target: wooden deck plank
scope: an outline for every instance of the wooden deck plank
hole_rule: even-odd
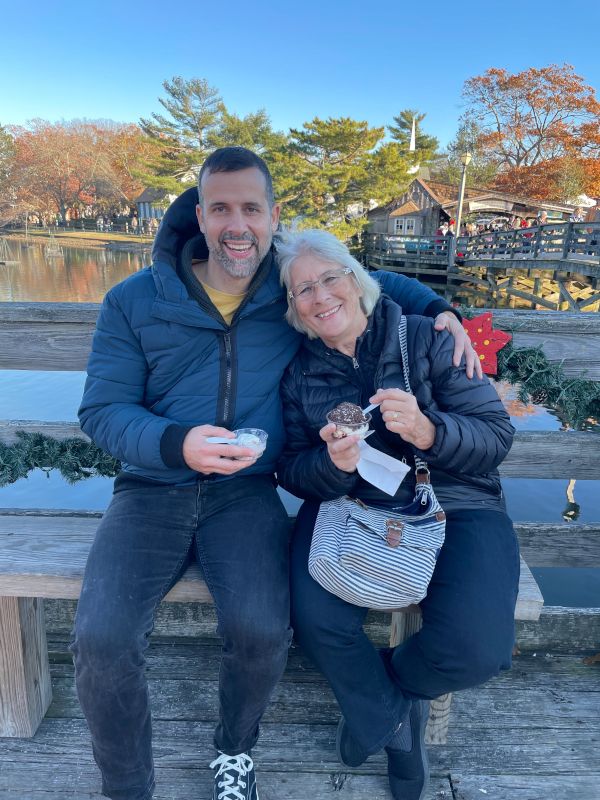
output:
[[[600,707],[600,694],[591,691],[592,703],[585,692],[558,688],[538,687],[515,689],[512,683],[502,687],[490,684],[485,693],[469,690],[451,710],[452,741],[459,727],[469,728],[476,719],[490,721],[495,717],[501,716],[505,725],[514,729],[535,727],[549,730],[579,731],[584,723],[594,725],[598,719]],[[218,685],[215,674],[213,680],[149,680],[149,688],[155,720],[182,720],[217,721]],[[333,696],[326,684],[311,684],[288,681],[280,683],[265,714],[265,723],[285,719],[289,725],[314,724],[337,724],[339,713]],[[77,717],[82,716],[72,678],[54,678],[53,683],[54,700],[45,718]]]
[[[455,694],[449,744],[429,747],[433,778],[428,800],[472,800],[485,796],[500,800],[566,800],[575,796],[588,800],[598,797],[588,792],[599,785],[597,753],[600,664],[584,665],[581,655],[535,657],[531,654],[517,657],[512,670],[478,688]],[[293,647],[288,670],[262,726],[261,737],[254,751],[262,800],[300,800],[338,796],[353,800],[388,800],[384,755],[378,754],[359,769],[341,771],[335,755],[335,736],[338,713],[332,694],[298,649]],[[183,640],[152,637],[148,655],[149,675],[155,710],[155,753],[159,799],[198,800],[208,795],[212,779],[207,766],[213,755],[211,742],[216,710],[215,698],[219,649],[214,640]],[[46,718],[33,739],[0,739],[0,800],[89,800],[99,798],[98,774],[93,764],[87,727],[75,705],[72,668],[67,650],[68,636],[49,636],[55,711],[64,715]],[[302,700],[307,721],[298,722]]]
[[[497,776],[452,774],[451,782],[454,793],[453,800],[482,800],[486,798],[493,800],[561,800],[596,800],[600,795],[600,769],[597,774],[588,776],[562,776],[559,781],[553,776],[517,776],[507,775]]]
[[[386,777],[382,774],[364,775],[339,772],[313,774],[302,771],[300,764],[298,773],[259,770],[257,777],[257,784],[261,800],[323,800],[337,796],[341,800],[391,800]],[[36,763],[19,769],[9,766],[3,776],[6,788],[0,790],[0,800],[99,800],[103,797],[97,789],[98,783],[97,772],[91,760],[77,764],[76,775],[69,776],[48,766],[41,769]],[[157,785],[153,800],[204,800],[211,796],[213,775],[212,771],[198,767],[184,768],[163,768],[157,771]],[[448,777],[434,777],[425,800],[452,800],[451,784]],[[49,790],[39,790],[40,784],[51,786]]]
[[[515,657],[512,670],[495,679],[494,687],[501,691],[507,681],[512,691],[524,691],[543,688],[559,688],[566,680],[570,691],[586,691],[600,693],[600,665],[584,663],[584,654],[541,653]],[[196,680],[216,679],[221,657],[220,641],[191,638],[175,639],[153,635],[147,661],[149,673],[155,681],[162,678]],[[309,660],[295,642],[290,649],[286,670],[281,682],[312,683],[325,683],[325,678],[314,670]],[[48,634],[48,642],[53,678],[73,676],[73,663],[67,648],[70,637],[64,634]]]

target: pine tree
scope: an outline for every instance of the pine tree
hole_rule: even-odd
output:
[[[424,165],[430,163],[436,156],[439,145],[437,138],[426,134],[421,127],[426,114],[420,114],[414,109],[404,109],[397,116],[393,118],[396,125],[387,125],[391,138],[399,144],[401,152],[404,156],[408,157],[412,131],[413,119],[415,120],[415,155],[410,157],[417,164]]]
[[[168,97],[158,99],[169,116],[153,112],[150,119],[140,119],[141,129],[153,140],[154,151],[147,163],[147,171],[144,176],[147,185],[178,192],[187,185],[191,185],[200,165],[214,148],[214,137],[222,118],[224,107],[217,89],[210,86],[205,79],[193,78],[188,80],[176,75],[172,80],[166,80],[162,83]]]
[[[290,147],[295,168],[290,187],[293,196],[286,210],[288,215],[300,216],[306,224],[325,226],[342,238],[347,238],[357,232],[365,224],[364,213],[370,199],[368,188],[373,185],[373,176],[369,174],[369,167],[374,165],[371,156],[384,134],[384,128],[370,128],[367,123],[345,118],[323,120],[316,118],[304,124],[302,129],[291,129],[290,134]]]

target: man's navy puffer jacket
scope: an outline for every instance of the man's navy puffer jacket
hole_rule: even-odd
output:
[[[407,334],[411,387],[421,410],[437,428],[432,449],[420,452],[386,429],[378,409],[374,410],[371,426],[376,431],[366,442],[374,448],[406,461],[414,467],[414,453],[427,461],[436,495],[446,510],[484,507],[505,510],[497,468],[511,447],[514,430],[495,389],[486,377],[467,379],[464,367],[456,368],[452,365],[453,339],[446,331],[436,332],[429,317],[407,316]],[[287,442],[278,467],[279,483],[298,497],[325,500],[348,494],[374,504],[384,505],[409,503],[414,494],[414,470],[407,476],[393,499],[362,479],[358,473],[348,473],[335,468],[318,433],[326,422],[325,414],[343,400],[365,407],[377,388],[404,388],[398,330],[402,309],[388,298],[382,296],[370,317],[367,330],[358,340],[355,360],[326,346],[321,340],[306,340],[287,371],[281,386]]]

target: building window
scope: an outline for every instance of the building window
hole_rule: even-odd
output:
[[[401,234],[414,235],[415,232],[416,222],[415,218],[394,218],[394,225],[393,234]]]

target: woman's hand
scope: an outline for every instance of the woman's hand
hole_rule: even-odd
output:
[[[369,399],[371,403],[379,403],[382,417],[388,430],[399,435],[403,440],[412,444],[420,450],[428,450],[434,443],[436,430],[434,424],[420,411],[415,396],[397,388],[379,389],[375,395]]]
[[[322,428],[319,433],[322,440],[327,444],[327,448],[330,459],[338,469],[350,473],[354,472],[360,457],[360,453],[358,443],[360,441],[359,437],[352,435],[341,438],[334,438],[333,434],[336,429],[336,425],[331,422]]]

